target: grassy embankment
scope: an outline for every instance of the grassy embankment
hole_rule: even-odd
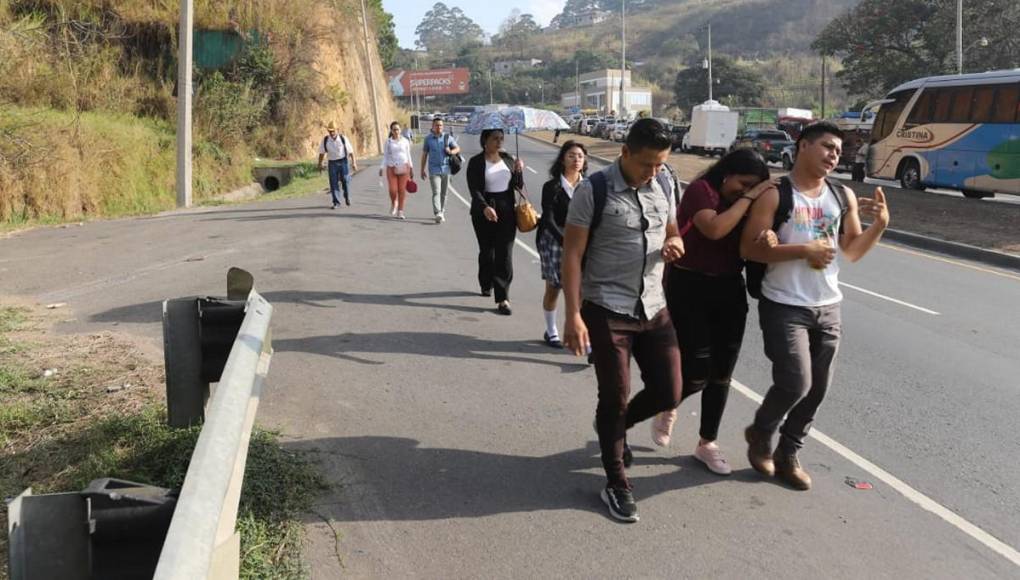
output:
[[[161,369],[124,340],[108,333],[82,336],[53,336],[47,330],[52,313],[0,305],[0,465],[0,497],[11,497],[32,486],[34,494],[80,490],[97,477],[114,477],[170,488],[181,486],[199,429],[173,430],[165,425]],[[256,429],[251,439],[237,526],[241,534],[241,578],[302,578],[308,575],[301,562],[302,526],[299,519],[325,485],[308,459],[283,450],[273,433]],[[6,534],[0,534],[0,579],[7,579]],[[6,510],[0,516],[0,523],[6,529]]]

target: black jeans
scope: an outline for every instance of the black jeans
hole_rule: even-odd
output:
[[[666,287],[667,303],[682,353],[683,399],[702,391],[702,410],[700,436],[706,440],[716,440],[728,396],[732,374],[742,345],[748,308],[744,280],[740,274],[716,276],[669,266]]]
[[[668,311],[665,307],[650,320],[640,320],[614,313],[590,302],[585,302],[581,309],[581,315],[588,329],[598,386],[598,403],[596,411],[596,422],[603,466],[607,476],[609,486],[617,488],[630,488],[623,462],[626,432],[630,427],[663,411],[675,408],[679,404],[682,386],[680,354]],[[640,370],[644,388],[630,400],[630,362],[632,354]]]
[[[516,217],[514,205],[514,192],[508,191],[499,193],[486,193],[485,197],[490,206],[494,208],[497,214],[498,221],[490,222],[483,214],[484,206],[474,203],[471,209],[471,219],[479,246],[478,265],[478,282],[482,290],[493,290],[496,303],[509,299],[509,290],[513,276],[513,249],[516,233]]]
[[[791,454],[802,448],[815,416],[831,382],[842,331],[840,303],[818,307],[802,307],[777,303],[763,297],[759,301],[759,319],[762,330],[765,353],[772,363],[773,383],[755,417],[754,425],[759,430],[770,434],[779,429],[781,435],[778,447],[780,453]]]

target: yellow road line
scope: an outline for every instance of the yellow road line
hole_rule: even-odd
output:
[[[978,266],[964,262],[930,254],[885,243],[879,243],[881,247],[921,257],[954,265],[965,268],[1019,281],[1020,281],[1020,275],[1013,274],[1006,272],[989,268]]]

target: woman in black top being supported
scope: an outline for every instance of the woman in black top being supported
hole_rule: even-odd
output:
[[[466,172],[467,183],[472,199],[470,214],[479,245],[478,278],[482,296],[491,296],[493,292],[499,314],[508,315],[512,314],[509,298],[509,290],[513,275],[512,253],[516,232],[515,191],[523,188],[523,161],[515,160],[501,149],[505,133],[499,129],[482,130],[480,141],[484,150],[469,160]]]
[[[716,441],[734,370],[742,343],[748,307],[742,270],[745,266],[738,249],[745,216],[756,199],[774,184],[769,182],[769,170],[761,156],[751,149],[737,149],[722,158],[686,188],[678,210],[678,224],[681,229],[686,250],[684,256],[669,266],[665,274],[667,305],[676,330],[682,358],[683,398],[702,392],[700,439],[693,456],[715,473],[726,476],[732,471]],[[668,445],[677,410],[657,414],[651,425],[653,442],[660,446]],[[767,231],[758,242],[767,245],[776,245],[775,234]]]
[[[541,274],[546,283],[543,299],[543,306],[546,328],[543,338],[547,345],[556,348],[562,348],[562,343],[558,333],[556,308],[558,297],[562,288],[560,275],[563,245],[563,235],[568,208],[575,188],[579,185],[587,171],[587,150],[581,143],[569,140],[563,144],[557,157],[550,170],[551,179],[544,184],[542,194],[542,213],[537,232],[537,247],[541,262]]]

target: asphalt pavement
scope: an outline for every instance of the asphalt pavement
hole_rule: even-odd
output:
[[[595,404],[594,372],[582,360],[542,344],[541,282],[532,233],[520,235],[515,253],[514,316],[498,316],[491,299],[477,294],[476,245],[467,212],[464,175],[455,176],[445,224],[433,223],[427,183],[409,201],[406,222],[388,217],[388,203],[370,160],[354,179],[353,206],[330,211],[327,194],[26,232],[0,241],[0,293],[69,304],[65,331],[117,330],[154,346],[160,345],[160,300],[170,297],[223,293],[226,269],[235,264],[253,272],[260,292],[274,304],[274,362],[258,421],[281,430],[289,447],[314,454],[332,485],[307,517],[307,556],[314,578],[473,578],[566,577],[1011,578],[1020,576],[1020,488],[1017,483],[1018,341],[1020,274],[883,244],[859,264],[843,264],[845,335],[833,388],[815,425],[823,440],[811,440],[801,457],[817,483],[811,492],[797,492],[757,476],[747,465],[740,437],[769,381],[754,310],[719,441],[736,471],[729,477],[714,476],[693,459],[699,400],[685,402],[671,449],[652,447],[646,424],[636,426],[630,438],[637,455],[631,474],[643,521],[629,526],[610,519],[597,495],[604,482],[591,422]],[[555,149],[521,138],[528,188],[536,205]],[[478,151],[477,136],[462,136],[467,157]],[[854,489],[846,480],[872,482],[872,490]]]

